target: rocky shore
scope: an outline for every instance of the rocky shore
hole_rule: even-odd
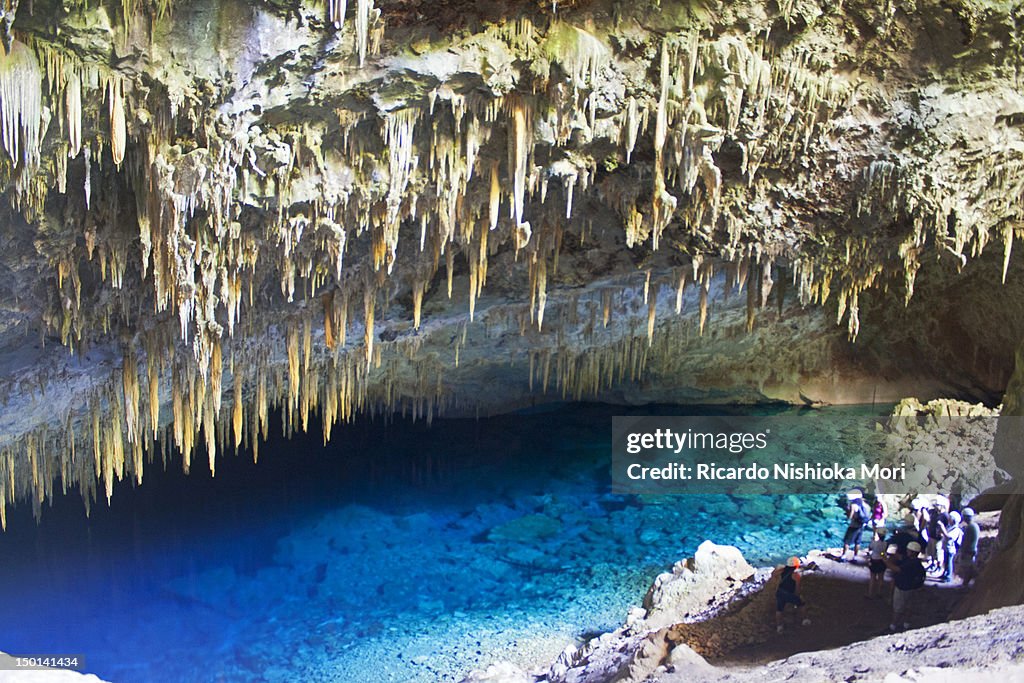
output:
[[[631,610],[623,626],[563,652],[554,663],[526,671],[506,662],[469,674],[462,683],[618,683],[704,681],[800,680],[805,681],[911,681],[1018,680],[1024,673],[1022,658],[1024,607],[1014,606],[958,621],[947,620],[963,596],[962,588],[928,583],[914,618],[914,628],[901,634],[885,635],[890,608],[886,601],[864,598],[867,570],[863,561],[841,564],[831,560],[831,551],[812,551],[802,560],[806,568],[803,593],[809,604],[810,628],[787,624],[784,634],[775,633],[770,567],[753,568],[737,548],[704,541],[693,555],[657,577],[644,598],[643,607]],[[982,561],[993,548],[998,526],[998,514],[982,515]]]

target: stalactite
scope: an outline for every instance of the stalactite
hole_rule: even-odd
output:
[[[686,283],[686,271],[682,270],[679,275],[677,288],[676,290],[675,313],[679,316],[682,312],[683,308],[683,300]]]
[[[657,108],[654,143],[655,158],[651,221],[652,247],[656,251],[659,246],[661,233],[670,221],[678,200],[666,191],[664,173],[664,151],[668,130],[668,96],[671,77],[669,71],[669,54],[667,41],[662,41],[660,68],[660,93]]]
[[[109,106],[111,149],[115,165],[119,166],[124,159],[127,137],[126,122],[123,95],[123,85],[120,79],[115,78],[109,82]]]
[[[337,331],[338,340],[337,345],[340,348],[344,348],[347,340],[348,313],[349,303],[347,291],[342,293],[342,303],[337,309],[338,318]]]
[[[513,191],[512,214],[517,226],[524,225],[523,217],[529,156],[532,148],[532,114],[525,102],[520,99],[514,99],[510,105],[512,123],[509,138],[509,168],[513,176]]]
[[[373,4],[373,0],[356,0],[356,8],[355,25],[358,62],[361,67],[364,64],[368,47],[368,40],[370,20],[374,9]]]
[[[478,278],[478,261],[470,255],[469,262],[469,319],[471,322],[474,320],[476,301],[478,290],[477,282]]]
[[[537,259],[536,269],[537,269],[536,281],[537,295],[537,313],[536,318],[538,331],[542,329],[547,296],[547,283],[546,260],[542,254]]]
[[[370,370],[374,357],[374,317],[376,301],[376,290],[367,284],[364,290],[364,338],[366,369]]]
[[[635,148],[638,137],[640,125],[640,120],[638,110],[638,104],[635,97],[631,96],[628,99],[625,114],[626,119],[624,129],[626,133],[625,145],[627,165],[631,163],[632,154]]]
[[[452,295],[454,268],[454,253],[451,246],[445,251],[446,265],[447,294],[448,299],[451,299]]]
[[[490,180],[489,211],[489,226],[491,230],[496,229],[498,222],[501,196],[498,166],[498,162],[494,162],[491,167]]]
[[[762,266],[761,273],[761,296],[760,307],[765,308],[774,284],[774,282],[772,274],[773,264],[770,262]]]
[[[388,150],[389,168],[390,172],[387,199],[387,217],[382,227],[385,245],[387,250],[386,260],[389,275],[394,263],[397,247],[400,222],[400,212],[410,178],[416,168],[416,159],[413,135],[419,111],[413,107],[389,113],[385,118],[384,131],[384,142]],[[375,256],[374,267],[379,268],[383,259]]]
[[[237,367],[234,371],[234,381],[232,415],[232,422],[234,441],[234,446],[236,450],[241,446],[243,435],[243,404],[244,402],[242,372]]]
[[[1005,284],[1011,256],[1014,234],[1013,226],[1007,225],[1002,229],[1004,244],[1004,254],[1002,266],[1002,276],[1001,280],[1003,284]]]
[[[81,81],[78,73],[73,73],[69,76],[65,91],[65,107],[67,122],[67,132],[69,144],[69,156],[73,158],[79,155],[82,145],[82,98]]]
[[[137,363],[134,351],[126,350],[123,356],[122,367],[122,384],[125,413],[125,422],[127,429],[127,438],[129,443],[133,443],[136,439],[140,438],[139,431],[140,426],[139,409],[140,394],[137,371]]]
[[[159,385],[160,379],[160,370],[155,351],[151,347],[147,351],[148,398],[150,417],[150,424],[153,435],[157,433],[159,429],[160,403]]]
[[[650,297],[647,303],[648,307],[647,316],[647,335],[648,347],[652,346],[656,319],[657,296],[659,284],[655,282]],[[647,286],[645,283],[645,299]]]
[[[703,336],[704,331],[708,315],[708,304],[709,282],[702,282],[699,291],[699,334]]]
[[[202,425],[202,430],[205,437],[205,446],[208,458],[208,466],[212,477],[215,476],[216,444],[216,434],[214,422],[215,420],[212,403],[213,399],[212,394],[206,394],[205,399],[206,404],[204,407]]]
[[[212,402],[211,406],[215,415],[219,415],[222,404],[222,400],[223,360],[221,342],[217,339],[213,344],[210,361],[210,367],[209,371],[210,379],[210,391]]]
[[[0,125],[4,147],[11,159],[26,166],[35,166],[39,163],[40,143],[40,131],[43,108],[42,97],[42,74],[33,52],[21,42],[14,41],[6,53],[0,48]]]
[[[335,29],[340,29],[344,22],[347,6],[347,0],[328,0],[327,6],[328,12],[328,20],[333,25]]]
[[[310,371],[310,365],[312,354],[312,327],[310,319],[304,316],[302,323],[303,364],[303,375],[308,375]]]
[[[288,325],[286,335],[286,339],[288,367],[289,406],[293,408],[296,406],[298,400],[300,379],[299,333],[297,328],[293,323]]]
[[[334,305],[335,292],[333,290],[321,296],[321,303],[324,313],[324,332],[325,344],[328,349],[333,351],[337,346],[337,341],[334,330],[334,320],[335,316]]]

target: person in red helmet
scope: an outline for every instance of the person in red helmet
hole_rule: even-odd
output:
[[[782,633],[784,629],[783,622],[783,614],[787,603],[795,606],[804,626],[811,624],[806,615],[806,604],[800,595],[800,588],[801,574],[799,570],[801,561],[796,557],[790,557],[785,566],[777,570],[779,581],[775,594],[776,600],[776,627],[778,632]]]

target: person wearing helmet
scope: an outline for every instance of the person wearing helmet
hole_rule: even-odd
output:
[[[810,621],[806,616],[806,604],[800,596],[800,590],[801,574],[799,570],[800,560],[796,557],[790,557],[785,566],[776,570],[779,580],[775,595],[776,599],[776,624],[777,632],[782,633],[784,629],[783,622],[783,614],[787,603],[795,606],[804,626],[809,625]]]
[[[961,513],[954,511],[948,512],[948,523],[944,529],[943,538],[943,573],[939,581],[946,584],[952,580],[955,558],[962,542],[963,532],[959,525],[961,521]]]
[[[980,528],[975,519],[976,515],[972,508],[966,507],[961,511],[963,522],[962,537],[960,547],[957,555],[956,572],[961,578],[964,588],[969,588],[972,581],[977,575],[977,568],[976,564],[978,548],[978,543],[980,536]]]
[[[894,573],[893,612],[889,630],[895,632],[910,628],[909,618],[913,608],[913,603],[917,593],[925,584],[926,572],[919,556],[923,546],[916,540],[907,544],[904,556],[897,562],[895,558],[886,559],[885,564]]]

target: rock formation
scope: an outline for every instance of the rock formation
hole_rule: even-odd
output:
[[[1016,579],[1024,565],[1024,481],[1021,440],[1024,435],[1024,343],[1017,352],[1017,368],[1008,386],[994,443],[993,454],[998,465],[1007,470],[1013,479],[1004,486],[1000,498],[1003,503],[997,547],[993,556],[988,559],[976,590],[958,607],[957,616],[979,615],[998,607],[1021,604],[1024,600],[1024,589]]]
[[[5,408],[0,436],[0,505],[26,499],[37,508],[55,492],[78,486],[87,505],[125,477],[141,482],[145,460],[178,452],[186,470],[201,456],[212,470],[224,449],[256,449],[279,411],[287,432],[350,419],[359,412],[399,412],[428,420],[442,412],[491,412],[558,397],[635,401],[864,401],[947,394],[999,402],[1024,325],[1020,267],[1010,256],[1024,215],[1024,106],[1019,2],[828,3],[815,0],[692,4],[672,0],[467,3],[328,0],[323,3],[127,0],[119,4],[38,0],[4,5],[0,62],[0,175],[10,207],[3,210],[0,349]]]

